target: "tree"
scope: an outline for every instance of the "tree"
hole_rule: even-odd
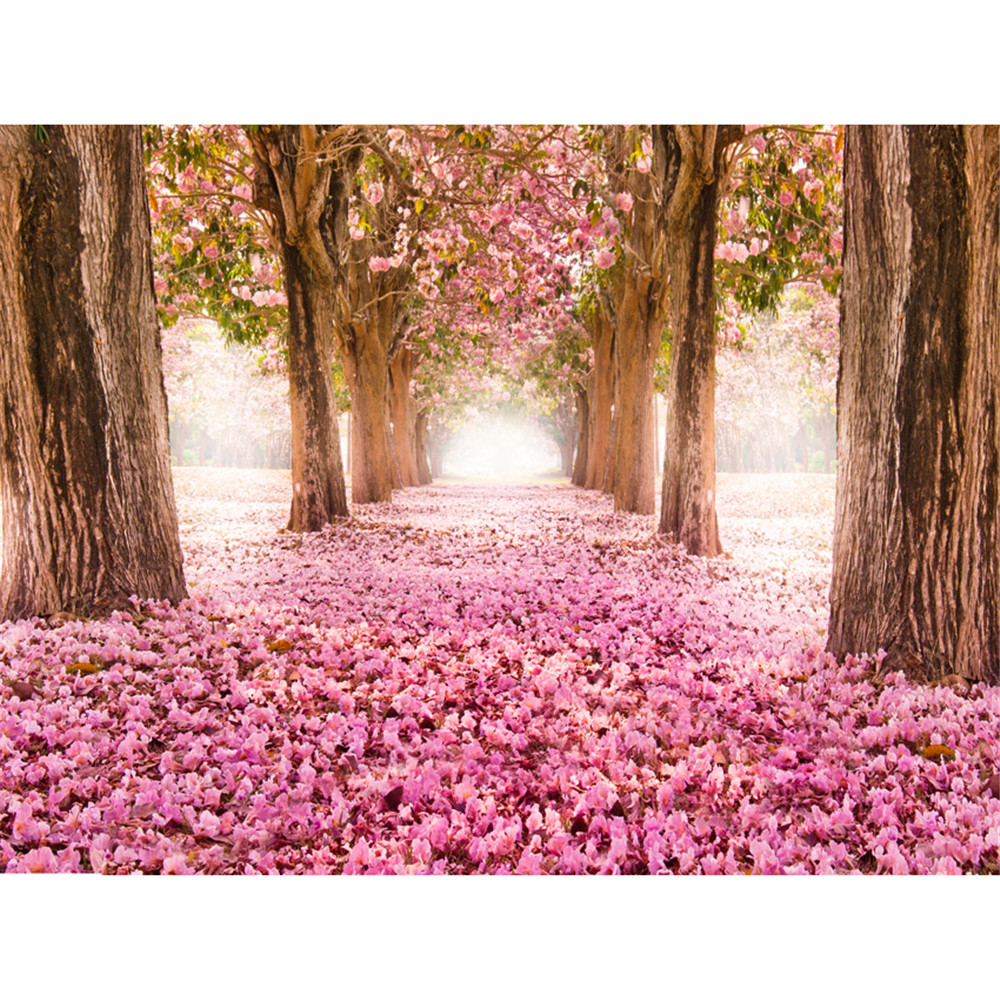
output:
[[[417,449],[417,412],[410,391],[410,385],[418,355],[409,347],[404,344],[399,346],[389,365],[389,407],[395,454],[401,485],[407,487],[420,485],[420,462]]]
[[[348,515],[333,378],[333,326],[339,288],[343,285],[341,253],[347,240],[347,205],[361,153],[350,127],[266,125],[249,131],[255,165],[253,193],[255,202],[270,215],[276,243],[281,247],[288,305],[288,369],[291,412],[293,498],[288,528],[295,531],[317,531],[333,518]]]
[[[667,289],[664,265],[664,242],[658,191],[663,181],[650,173],[651,162],[662,168],[665,162],[661,145],[644,132],[613,125],[604,131],[605,158],[615,195],[615,207],[622,215],[620,276],[614,281],[614,349],[613,487],[615,510],[651,514],[655,508],[654,471],[653,378],[664,326],[664,301]]]
[[[340,249],[347,242],[346,210],[338,215],[339,201],[346,202],[361,155],[349,128],[305,125],[241,130],[234,126],[150,128],[149,142],[151,205],[156,226],[159,272],[156,286],[165,325],[179,315],[206,315],[219,322],[226,334],[242,342],[257,342],[281,329],[285,334],[291,420],[293,493],[288,528],[295,531],[314,531],[348,512],[338,430],[332,347],[334,298],[339,279]]]
[[[836,655],[886,650],[885,667],[932,680],[952,673],[997,684],[1000,677],[1000,536],[998,532],[998,378],[1000,374],[1000,332],[998,326],[998,236],[1000,169],[997,126],[849,126],[845,149],[845,238],[838,415],[838,459],[829,650]]]
[[[166,407],[152,276],[150,234],[140,129],[134,127],[50,126],[47,131],[26,126],[0,126],[0,431],[0,617],[18,618],[69,609],[94,613],[127,606],[129,596],[177,601],[186,595],[169,460]]]
[[[714,425],[716,310],[714,267],[717,216],[721,183],[727,167],[727,149],[744,133],[740,126],[656,126],[657,145],[662,144],[665,158],[661,198],[666,238],[666,264],[670,294],[671,358],[661,512],[659,530],[683,543],[691,554],[713,556],[721,553],[715,504],[715,448]]]

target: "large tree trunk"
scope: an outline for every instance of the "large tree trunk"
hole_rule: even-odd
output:
[[[64,609],[98,613],[128,605],[129,596],[177,601],[186,596],[169,458],[168,423],[152,277],[149,219],[139,127],[50,126],[48,142],[38,143],[30,126],[1,126],[0,131],[0,619],[42,615]]]
[[[997,127],[848,127],[845,148],[845,240],[838,403],[838,457],[829,650],[837,656],[886,650],[885,669],[903,669],[914,678],[933,680],[950,673],[1000,683],[1000,540],[998,502],[1000,331],[998,324],[998,231],[1000,168]]]
[[[660,531],[684,545],[692,555],[713,556],[721,552],[715,502],[715,343],[714,257],[718,187],[725,149],[743,131],[730,126],[655,126],[661,131],[666,157],[665,183],[662,195],[666,220],[666,251],[670,293],[671,359],[668,393]]]
[[[587,389],[581,386],[575,386],[577,425],[577,439],[576,456],[572,472],[572,481],[574,485],[583,486],[585,481],[589,443],[588,431],[589,423],[589,395]]]
[[[586,489],[603,489],[611,441],[612,408],[614,401],[614,324],[602,310],[598,309],[591,331],[594,354],[594,366],[592,370],[589,405],[587,464],[584,485]]]
[[[271,216],[274,235],[280,240],[285,267],[289,317],[288,354],[292,434],[291,455],[293,491],[289,528],[296,531],[318,530],[333,518],[348,514],[332,373],[332,344],[335,297],[343,281],[342,252],[348,241],[347,205],[355,174],[363,156],[359,146],[317,159],[315,152],[322,134],[330,138],[329,128],[305,124],[296,126],[260,125],[246,133],[254,154],[254,202]]]
[[[351,397],[352,429],[352,455],[351,496],[354,503],[389,502],[395,481],[395,465],[388,414],[388,344],[391,339],[381,325],[392,322],[391,306],[374,309],[372,319],[356,319],[347,335],[341,337],[344,348],[341,357]]]
[[[403,487],[420,485],[416,448],[415,419],[410,393],[410,382],[412,377],[414,357],[412,351],[405,347],[398,350],[389,368],[389,402],[393,436],[401,483]]]
[[[421,410],[416,415],[414,432],[415,436],[415,446],[419,485],[429,485],[432,481],[431,469],[428,458],[428,422],[429,414],[427,410]]]
[[[323,284],[313,279],[298,249],[286,243],[282,247],[285,265],[289,316],[288,345],[289,396],[291,409],[293,495],[288,529],[299,532],[319,530],[333,519],[348,515],[332,369],[333,292]]]
[[[614,510],[650,514],[655,512],[655,490],[653,406],[655,364],[662,336],[662,318],[657,307],[651,279],[646,272],[630,268],[626,273],[620,302],[617,309],[618,322],[615,337],[615,373]]]

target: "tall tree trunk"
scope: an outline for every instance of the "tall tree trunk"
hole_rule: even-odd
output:
[[[613,443],[616,438],[616,415],[613,408],[610,429],[610,440],[612,444],[608,447],[603,473],[601,489],[605,495],[613,496],[615,479],[615,449]],[[615,391],[617,396],[617,387]]]
[[[655,512],[655,490],[653,406],[655,364],[662,337],[662,317],[656,303],[651,278],[643,271],[629,269],[625,275],[621,299],[618,305],[615,338],[615,373],[614,510],[650,514]]]
[[[177,601],[186,596],[169,458],[168,423],[152,277],[150,231],[140,131],[136,126],[49,126],[49,140],[39,145],[30,126],[0,126],[0,619],[42,615],[63,609],[98,613],[127,606],[129,596]]]
[[[715,331],[714,258],[718,188],[725,150],[743,131],[731,126],[655,126],[662,133],[667,163],[662,196],[666,215],[666,254],[670,288],[671,366],[668,392],[660,531],[682,543],[691,554],[713,556],[721,552],[715,502]]]
[[[416,451],[415,420],[410,392],[410,382],[412,377],[414,356],[410,349],[403,347],[398,350],[389,368],[389,390],[390,416],[401,483],[403,487],[420,485]]]
[[[421,410],[416,413],[414,432],[415,436],[415,446],[419,485],[429,485],[432,481],[431,469],[428,458],[428,434],[427,436],[429,414],[427,410]]]
[[[886,650],[886,669],[903,669],[914,678],[935,679],[950,673],[1000,683],[1000,491],[998,487],[1000,340],[998,288],[1000,149],[997,126],[848,127],[845,148],[845,241],[838,404],[838,456],[829,649],[837,656]]]
[[[352,431],[352,502],[357,503],[390,502],[394,481],[394,458],[391,441],[387,402],[388,386],[388,368],[387,351],[377,330],[371,328],[366,320],[354,324],[351,338],[345,338],[347,345],[341,357],[351,397]]]
[[[589,395],[587,389],[582,386],[575,386],[577,423],[577,453],[572,472],[572,481],[574,485],[583,486],[585,481],[589,443],[588,431],[589,423]]]
[[[611,441],[612,408],[614,400],[614,324],[602,310],[598,309],[591,329],[594,354],[594,365],[591,375],[592,379],[589,410],[587,464],[584,485],[585,489],[603,489]]]
[[[314,280],[297,247],[285,243],[282,247],[285,265],[289,317],[288,342],[289,395],[291,411],[293,494],[288,529],[299,532],[317,531],[334,518],[348,515],[332,369],[333,293],[325,284]]]

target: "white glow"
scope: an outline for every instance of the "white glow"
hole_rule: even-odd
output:
[[[451,476],[514,480],[549,474],[558,476],[560,463],[559,452],[553,441],[536,426],[528,422],[498,417],[487,418],[459,430],[451,440],[444,458],[443,470],[445,475]]]

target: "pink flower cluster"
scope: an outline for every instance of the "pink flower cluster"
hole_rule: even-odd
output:
[[[178,605],[146,604],[99,621],[7,622],[0,636],[0,870],[186,873],[355,872],[686,873],[997,872],[999,803],[987,784],[1000,765],[996,736],[1000,691],[978,684],[968,694],[911,684],[900,674],[877,678],[866,661],[834,662],[822,649],[832,516],[832,477],[720,477],[720,523],[731,554],[708,563],[656,538],[653,518],[613,514],[608,498],[557,485],[437,486],[403,492],[391,504],[358,509],[350,521],[304,537],[282,532],[289,486],[287,473],[178,469],[176,479],[191,598]],[[946,745],[954,756],[927,760],[920,751],[932,742]]]

